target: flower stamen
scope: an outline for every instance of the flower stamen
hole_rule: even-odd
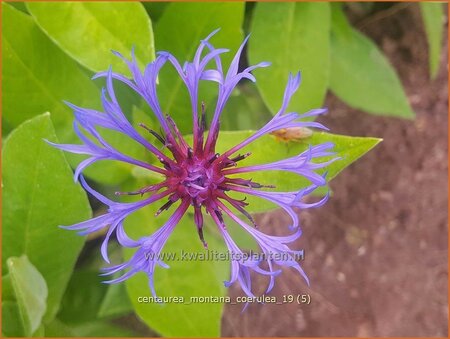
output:
[[[159,134],[155,131],[149,128],[149,127],[142,123],[139,123],[139,126],[143,128],[149,132],[151,134],[158,140],[164,145],[162,146],[166,146],[166,140]]]
[[[160,207],[154,215],[155,215],[155,217],[159,215],[164,211],[169,209],[175,202],[176,200],[174,201],[170,200],[168,201]]]

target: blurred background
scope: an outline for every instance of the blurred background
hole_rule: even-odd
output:
[[[448,334],[448,73],[447,32],[444,36],[444,43],[436,79],[430,80],[428,69],[427,38],[421,22],[419,3],[375,3],[368,12],[360,12],[357,3],[347,4],[347,13],[354,26],[376,42],[397,71],[416,116],[414,120],[407,121],[401,119],[372,116],[348,106],[333,94],[327,95],[325,103],[331,114],[320,120],[335,133],[362,136],[375,136],[383,138],[383,142],[337,177],[330,185],[334,194],[328,203],[319,210],[301,212],[304,234],[300,242],[305,251],[304,267],[311,281],[311,304],[307,306],[251,305],[246,313],[241,314],[231,306],[226,307],[223,322],[223,335],[228,336],[352,336],[358,337],[444,336]],[[281,295],[304,291],[303,283],[294,272],[284,271],[274,293]],[[287,219],[282,213],[273,212],[260,217],[275,230]]]

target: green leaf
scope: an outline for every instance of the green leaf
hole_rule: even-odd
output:
[[[8,301],[2,300],[2,337],[24,337],[26,336],[24,328],[22,321],[19,307],[16,301]]]
[[[428,42],[429,50],[429,60],[430,74],[431,78],[435,78],[438,70],[440,59],[442,45],[442,41],[444,28],[444,3],[420,2],[420,6],[423,19]]]
[[[155,29],[156,42],[157,50],[166,50],[173,54],[183,64],[185,60],[192,61],[193,57],[201,39],[203,39],[216,29],[222,29],[211,39],[211,43],[217,48],[226,48],[231,50],[222,56],[224,67],[227,67],[243,38],[241,28],[244,11],[244,3],[234,3],[230,2],[218,3],[178,3],[174,2],[167,6]],[[168,113],[175,119],[180,129],[184,133],[192,132],[192,110],[188,94],[184,84],[178,74],[170,66],[162,69],[159,78],[159,85],[158,92],[163,112]],[[217,85],[211,82],[203,82],[200,87],[199,100],[206,102],[208,113],[213,110],[214,106],[211,102],[217,95]]]
[[[169,2],[152,2],[146,1],[142,3],[148,14],[152,20],[154,22],[158,22],[160,18],[169,4]]]
[[[99,275],[98,270],[82,270],[76,269],[73,274],[68,285],[61,302],[61,308],[58,314],[58,318],[66,324],[71,325],[76,325],[95,320],[102,301],[108,289],[108,286],[102,283],[105,279]]]
[[[244,148],[245,152],[251,152],[251,156],[242,162],[241,166],[247,166],[272,162],[295,156],[309,148],[309,145],[315,145],[327,142],[331,142],[335,144],[334,150],[337,156],[343,158],[334,162],[318,172],[321,173],[327,172],[327,180],[329,181],[338,175],[341,171],[377,145],[382,140],[377,138],[359,137],[354,137],[330,134],[322,132],[314,132],[312,136],[306,139],[287,142],[278,141],[274,136],[268,135],[260,138]],[[256,182],[268,185],[275,185],[277,191],[291,191],[300,189],[309,186],[310,182],[306,179],[296,174],[277,171],[265,171],[263,172],[254,172],[247,174],[239,174],[240,177],[252,178]],[[217,152],[222,153],[235,145],[240,141],[253,134],[253,131],[240,131],[238,132],[221,132],[217,146]],[[246,201],[249,203],[247,210],[254,213],[259,212],[263,212],[275,208],[276,206],[261,199],[248,196]]]
[[[28,12],[26,6],[24,2],[10,2],[9,4],[18,10],[19,10],[24,13],[28,14]]]
[[[222,130],[244,130],[261,128],[265,121],[271,120],[271,114],[267,107],[264,104],[257,89],[255,84],[251,82],[247,82],[237,87],[232,93],[221,115],[220,126]]]
[[[269,61],[273,64],[264,70],[256,71],[257,85],[265,102],[273,113],[277,112],[281,106],[284,90],[290,72],[295,73],[301,70],[302,82],[297,94],[293,97],[289,107],[294,111],[304,112],[322,105],[328,85],[329,77],[329,42],[330,16],[329,3],[295,3],[267,2],[265,3],[257,3],[253,13],[251,28],[252,35],[249,42],[249,58],[251,65],[263,61]]]
[[[21,322],[23,325],[25,336],[30,337],[39,327],[46,310],[46,303],[48,292],[46,282],[40,273],[33,264],[31,264],[26,255],[19,257],[10,257],[7,261],[8,270],[20,314]]]
[[[49,324],[45,325],[45,337],[73,337],[75,336],[71,328],[56,318],[51,322]]]
[[[45,337],[59,337],[57,338],[65,337],[132,337],[136,336],[136,333],[130,330],[105,321],[96,321],[96,320],[77,325],[68,325],[57,319],[56,319],[45,327]]]
[[[8,274],[4,275],[3,275],[1,279],[2,283],[2,301],[14,301],[16,300],[14,292],[11,281],[10,275]]]
[[[331,60],[330,88],[338,97],[351,106],[374,114],[410,118],[414,117],[414,112],[412,111],[397,74],[386,58],[374,43],[369,39],[351,27],[342,10],[339,6],[332,7]]]
[[[3,4],[3,42],[2,46],[3,60],[2,77],[3,93],[3,107],[2,126],[4,135],[24,121],[47,111],[52,112],[52,118],[58,138],[64,143],[78,143],[77,139],[73,130],[73,115],[71,109],[62,102],[66,100],[82,107],[100,108],[100,92],[96,86],[71,58],[66,55],[46,37],[33,21],[31,17],[18,11],[7,4]],[[101,183],[112,184],[122,181],[129,175],[128,168],[116,162],[102,162],[87,169],[86,175]],[[84,157],[79,155],[67,154],[67,158],[70,164],[75,167]]]
[[[44,337],[45,331],[45,326],[42,324],[41,324],[38,329],[34,332],[32,337],[39,338],[40,338]]]
[[[137,336],[135,332],[129,329],[115,325],[111,323],[99,321],[92,321],[94,322],[85,323],[71,328],[72,333],[77,337],[132,337]]]
[[[78,255],[84,242],[84,238],[65,230],[60,229],[58,225],[68,225],[88,219],[91,215],[89,204],[85,193],[81,186],[73,182],[72,172],[64,158],[62,152],[48,145],[43,139],[57,142],[49,114],[44,114],[24,123],[9,135],[4,144],[2,155],[3,185],[3,207],[2,222],[3,239],[2,268],[6,270],[6,258],[25,254],[44,277],[48,287],[47,311],[44,320],[51,320],[57,312],[61,298],[68,282]]]
[[[3,15],[2,32],[3,41],[2,46],[3,63],[2,72],[3,100],[3,119],[10,128],[14,128],[24,121],[30,118],[48,111],[52,112],[52,118],[59,137],[64,143],[74,139],[72,128],[73,115],[71,111],[62,101],[66,100],[75,103],[80,106],[87,106],[98,109],[100,105],[100,94],[98,89],[85,73],[80,70],[77,64],[62,52],[44,35],[29,16],[2,2]]]
[[[128,68],[121,59],[111,53],[111,49],[120,52],[128,58],[133,46],[135,46],[136,58],[139,66],[143,67],[154,59],[155,54],[152,27],[151,21],[141,3],[137,2],[29,2],[27,5],[29,10],[42,30],[65,52],[84,66],[95,72],[107,70],[111,64],[115,71],[129,73]]]
[[[101,318],[115,317],[125,315],[133,312],[133,307],[127,293],[126,288],[124,284],[114,284],[110,285],[102,302],[101,303],[100,308],[98,312],[98,317]]]
[[[146,324],[161,335],[167,337],[218,337],[220,333],[220,328],[223,303],[189,303],[190,297],[209,296],[225,296],[224,280],[228,279],[229,262],[225,261],[180,260],[182,256],[181,250],[187,253],[206,253],[198,237],[197,231],[192,216],[186,215],[180,222],[168,239],[163,251],[167,256],[176,255],[178,259],[170,260],[164,260],[170,267],[170,269],[156,268],[155,276],[155,285],[156,291],[160,297],[184,297],[184,303],[170,302],[163,304],[139,302],[139,297],[151,297],[147,275],[140,273],[125,282],[129,296],[136,312]],[[172,211],[162,214],[155,219],[154,214],[159,205],[154,204],[138,211],[129,216],[125,222],[125,230],[133,237],[148,236],[162,226]],[[207,228],[204,231],[210,250],[225,252],[226,248],[223,242],[217,238],[214,232]],[[128,249],[125,253],[126,260],[130,258],[134,251]],[[122,189],[131,189],[131,187],[123,187]]]

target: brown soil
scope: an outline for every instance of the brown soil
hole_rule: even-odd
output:
[[[350,108],[332,95],[328,96],[326,103],[331,113],[322,120],[334,133],[358,136],[374,136],[383,138],[384,142],[347,169],[331,183],[334,194],[325,207],[301,213],[304,233],[298,247],[306,249],[303,266],[311,281],[311,287],[307,288],[300,276],[291,270],[284,270],[271,294],[277,296],[304,293],[311,294],[311,305],[286,304],[282,305],[251,305],[241,314],[242,306],[227,305],[223,318],[222,336],[447,336],[448,330],[447,256],[448,242],[447,217],[447,193],[448,101],[447,50],[443,54],[439,75],[434,81],[429,80],[426,41],[417,4],[411,4],[392,15],[367,22],[361,29],[379,44],[398,71],[417,116],[414,121],[374,116]],[[288,219],[281,213],[275,212],[261,217],[259,224],[271,225],[275,233]],[[254,276],[253,281],[262,289],[264,280]],[[229,291],[233,297],[242,294],[237,287]]]

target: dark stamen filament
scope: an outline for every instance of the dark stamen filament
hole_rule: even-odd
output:
[[[214,212],[224,229],[226,228],[223,218],[221,211],[217,209],[214,209]]]
[[[139,126],[143,128],[149,132],[151,134],[164,145],[166,145],[166,140],[160,135],[155,131],[151,129],[144,124],[143,123],[139,123]]]
[[[240,161],[246,158],[252,154],[249,152],[242,155],[239,155],[235,157],[230,159],[231,161],[236,162]]]
[[[254,182],[252,182],[252,179],[246,180],[247,179],[231,178],[226,178],[226,181],[232,184],[253,188],[275,188],[275,186],[273,185],[262,185],[258,183]],[[233,188],[231,187],[230,187],[231,189]]]
[[[163,212],[163,211],[168,209],[175,201],[170,200],[168,201],[162,206],[161,206],[155,214],[155,216],[157,216]]]
[[[220,155],[219,153],[215,153],[217,154],[213,154],[215,155],[211,157],[208,161],[209,164],[212,164]]]
[[[201,107],[201,116],[200,120],[197,124],[199,125],[199,128],[197,132],[194,137],[196,138],[196,144],[194,145],[195,151],[199,154],[203,153],[204,132],[206,129],[206,115],[205,106],[204,102],[202,102]]]
[[[187,155],[188,159],[192,159],[193,157],[193,149],[190,147],[188,147],[187,151]]]

